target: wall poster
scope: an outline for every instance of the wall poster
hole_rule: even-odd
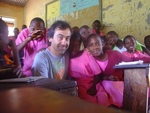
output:
[[[56,20],[57,17],[59,17],[59,18],[67,16],[74,12],[82,11],[83,9],[83,12],[86,12],[86,9],[89,8],[97,6],[99,7],[99,10],[95,12],[98,12],[101,21],[101,0],[53,0],[53,1],[46,4],[46,12],[45,10],[46,14],[45,16],[46,22],[46,27],[48,24],[49,26],[52,21],[50,20]],[[75,15],[79,18],[81,18],[77,15]]]

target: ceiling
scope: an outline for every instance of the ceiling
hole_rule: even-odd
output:
[[[24,7],[28,1],[29,0],[0,0],[0,2],[6,3],[7,4],[14,5],[22,7]]]

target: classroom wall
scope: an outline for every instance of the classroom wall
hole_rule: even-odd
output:
[[[104,31],[105,35],[108,31],[113,30],[117,32],[121,38],[124,37],[129,34],[135,36],[135,37],[139,42],[143,43],[143,39],[146,35],[150,34],[149,29],[150,31],[150,15],[149,0],[102,0],[102,20],[101,20],[104,25],[103,33]],[[24,15],[25,22],[28,26],[31,20],[31,19],[37,16],[38,16],[45,20],[45,4],[54,0],[29,0],[27,4],[24,9],[25,10]],[[91,23],[93,22],[93,17],[95,17],[94,19],[99,19],[99,14],[95,14],[95,13],[97,9],[91,10],[89,7],[89,13],[82,13],[82,15],[88,15],[92,14],[91,17],[87,18],[83,18],[82,20],[78,21],[72,21],[70,22],[71,26],[76,26],[74,25],[80,26],[84,24],[86,24],[90,26],[91,28]],[[71,15],[72,17],[70,18],[81,18],[78,16],[76,16],[76,13],[80,13],[80,11],[76,11],[78,12],[71,13],[69,16]],[[68,15],[65,16],[67,17],[59,17],[57,18],[66,19],[64,18],[68,19]],[[52,19],[52,23],[54,20],[56,19]]]
[[[11,17],[16,19],[15,27],[16,27],[20,28],[18,29],[21,30],[21,28],[24,23],[24,8],[22,7],[15,6],[2,3],[1,1],[0,4],[0,16],[2,16]]]
[[[79,27],[85,24],[91,27],[93,21],[97,19],[100,19],[100,15],[98,14],[99,10],[99,6],[95,6],[88,8],[84,10],[81,10],[77,11],[61,16],[51,19],[48,23],[48,28],[55,20],[59,20],[59,19],[68,21],[72,27],[75,26],[79,26]],[[41,17],[44,21],[46,20],[45,15],[46,10],[45,12],[45,10],[46,4],[56,0],[41,0],[43,1],[37,0],[29,0],[24,10],[25,10],[25,22],[28,26],[29,25],[32,18],[37,17]]]
[[[106,27],[105,26],[104,32],[106,33],[111,30],[115,30],[119,35],[121,38],[124,37],[129,34],[135,36],[136,39],[143,44],[143,40],[146,35],[150,35],[150,13],[149,0],[103,0],[103,16],[102,14],[103,19],[103,23]]]
[[[26,25],[29,26],[31,20],[35,17],[39,17],[43,19],[45,22],[45,7],[46,3],[48,3],[54,0],[29,0],[24,8],[24,12],[25,16],[24,14],[25,19],[24,17]]]

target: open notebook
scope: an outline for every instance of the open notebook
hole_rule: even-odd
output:
[[[37,77],[30,77],[20,78],[16,78],[6,79],[0,80],[0,83],[5,82],[31,82],[39,80],[43,78],[44,78],[46,77],[39,76]]]
[[[137,61],[127,62],[122,62],[116,65],[116,66],[125,65],[134,65],[139,64],[143,64],[143,61],[141,60]]]

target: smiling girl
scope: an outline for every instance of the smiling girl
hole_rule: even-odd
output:
[[[70,75],[76,79],[78,86],[79,97],[88,101],[106,106],[114,105],[118,107],[122,107],[123,91],[123,82],[120,80],[123,80],[123,70],[118,69],[114,69],[113,66],[123,61],[130,61],[130,59],[126,57],[125,57],[120,53],[118,51],[106,50],[108,51],[103,51],[103,46],[102,39],[99,35],[95,34],[91,34],[87,39],[86,47],[87,47],[79,56],[70,60]]]

